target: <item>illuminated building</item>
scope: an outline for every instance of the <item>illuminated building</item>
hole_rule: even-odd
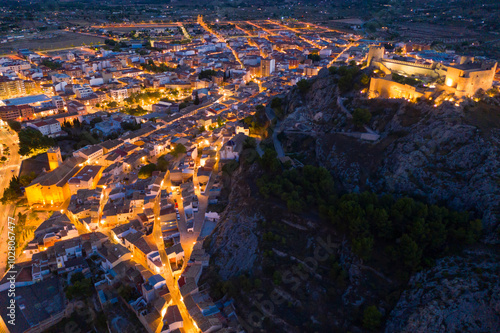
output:
[[[62,204],[67,199],[71,197],[70,186],[69,188],[68,180],[76,174],[80,170],[82,163],[86,161],[80,157],[72,157],[67,159],[55,169],[36,178],[25,190],[29,206],[30,205],[39,204],[48,205],[46,204],[57,205]]]
[[[497,66],[497,63],[477,62],[472,58],[466,57],[461,57],[457,63],[449,65],[444,65],[439,62],[435,62],[431,64],[425,64],[401,60],[384,58],[384,46],[372,46],[369,51],[367,60],[369,65],[375,66],[385,73],[385,77],[371,79],[369,93],[370,98],[378,97],[387,98],[403,98],[413,100],[420,97],[429,97],[436,92],[443,92],[454,95],[459,98],[473,96],[477,91],[481,89],[485,91],[492,87],[494,77]],[[415,87],[407,84],[395,82],[392,77],[395,72],[401,73],[406,77],[420,77],[427,81],[435,83],[426,86]],[[445,84],[439,84],[440,81]]]
[[[275,70],[275,59],[262,59],[261,62],[261,76],[266,77],[266,76],[270,76]]]
[[[32,106],[26,105],[22,105],[18,106],[14,105],[8,106],[0,106],[0,118],[4,121],[14,120],[18,121],[27,120],[33,117],[34,110]]]
[[[62,162],[62,159],[59,147],[51,147],[47,152],[47,154],[49,162],[49,166],[51,171],[55,170]]]
[[[13,80],[5,76],[0,76],[0,98],[3,98],[1,99],[16,97],[25,95],[25,88],[24,81],[19,79],[15,79]]]

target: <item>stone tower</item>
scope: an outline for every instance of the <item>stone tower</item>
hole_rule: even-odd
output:
[[[367,64],[369,67],[372,63],[372,61],[376,61],[382,59],[384,55],[385,51],[385,50],[384,46],[377,46],[371,45],[369,48],[368,56],[367,60]]]
[[[51,171],[55,169],[62,163],[62,159],[59,147],[51,147],[47,152],[48,159],[49,163],[49,166]]]

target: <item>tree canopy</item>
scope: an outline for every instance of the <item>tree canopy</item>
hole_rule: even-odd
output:
[[[266,173],[256,180],[260,192],[266,199],[273,197],[284,201],[291,212],[300,213],[317,210],[321,217],[333,224],[337,229],[346,232],[351,241],[354,252],[365,260],[370,260],[374,249],[384,244],[383,250],[387,256],[406,272],[411,272],[431,264],[435,258],[461,247],[465,244],[472,244],[480,239],[482,231],[482,220],[470,218],[468,212],[457,212],[444,207],[426,204],[407,197],[396,199],[390,195],[378,196],[371,192],[345,194],[339,198],[335,192],[333,178],[325,168],[307,165],[302,168],[282,169],[274,151],[267,149],[259,162]]]
[[[280,162],[277,160],[275,152],[267,149],[261,159],[261,163],[263,167],[271,172],[258,179],[257,182],[261,194],[265,197],[273,196],[281,199],[286,203],[289,210],[299,213],[311,208],[326,204],[326,200],[333,192],[333,178],[325,168],[308,165],[303,168],[286,170],[280,173]]]
[[[21,131],[21,123],[17,121],[13,120],[10,120],[7,122],[9,127],[13,130],[17,132]]]
[[[199,79],[209,79],[213,76],[217,75],[217,71],[213,70],[209,69],[211,70],[202,70],[198,76]]]
[[[177,144],[174,148],[170,153],[172,155],[175,157],[176,157],[181,154],[186,153],[186,151],[187,151],[185,146],[181,144]]]
[[[169,164],[169,163],[164,156],[160,156],[157,160],[157,165],[156,163],[157,169],[158,170],[164,172],[168,170]]]
[[[155,73],[161,73],[175,70],[175,68],[174,67],[170,67],[165,63],[161,63],[158,65],[157,65],[152,61],[154,60],[149,59],[147,63],[140,66],[144,69],[143,70],[149,71]]]
[[[143,108],[139,105],[139,106],[127,108],[124,109],[123,112],[129,115],[139,117],[137,116],[141,116],[147,114],[148,112],[147,110]]]
[[[123,100],[128,104],[132,104],[144,102],[155,102],[159,100],[162,96],[161,92],[157,91],[147,91],[139,93],[135,93],[128,97]]]
[[[311,85],[310,81],[305,79],[301,79],[301,80],[297,82],[297,86],[300,92],[303,93],[307,92],[311,86]]]
[[[54,139],[45,136],[37,130],[31,128],[27,128],[22,130],[18,133],[19,139],[19,154],[24,156],[33,154],[38,153],[43,153],[49,148],[56,145]]]
[[[62,67],[62,63],[58,62],[55,62],[48,59],[43,59],[45,60],[42,60],[41,64],[53,70],[60,69]]]
[[[66,288],[66,297],[70,300],[75,299],[82,298],[86,297],[92,293],[93,288],[91,279],[83,279],[75,282],[71,285]]]
[[[141,167],[138,173],[138,177],[141,179],[146,179],[151,177],[153,172],[156,171],[157,168],[155,164],[151,163],[148,164]]]
[[[382,322],[382,315],[375,305],[371,305],[373,306],[369,306],[364,310],[362,323],[364,327],[370,330],[375,330],[379,328]]]
[[[317,53],[312,53],[308,55],[308,59],[310,59],[314,62],[317,62],[321,60],[321,58],[319,54]]]

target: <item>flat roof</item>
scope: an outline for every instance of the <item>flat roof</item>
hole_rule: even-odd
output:
[[[2,100],[7,105],[20,105],[33,104],[42,102],[51,101],[51,98],[43,94],[39,94],[41,95],[35,95],[16,98]]]

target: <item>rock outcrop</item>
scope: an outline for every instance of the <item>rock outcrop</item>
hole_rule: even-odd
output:
[[[498,279],[500,272],[499,256],[486,251],[477,251],[473,252],[467,252],[462,256],[447,257],[439,260],[434,268],[415,274],[410,281],[408,290],[403,293],[386,324],[385,333],[400,332],[417,333],[422,332],[498,332],[500,325],[500,280]]]
[[[214,230],[209,239],[208,252],[211,256],[211,263],[216,267],[219,274],[223,279],[227,279],[240,273],[248,271],[252,269],[254,262],[257,257],[258,243],[258,238],[255,231],[259,217],[259,213],[252,204],[253,200],[250,195],[250,188],[243,178],[238,181],[240,173],[233,175],[234,182],[229,199],[229,204],[221,215],[221,221]]]

